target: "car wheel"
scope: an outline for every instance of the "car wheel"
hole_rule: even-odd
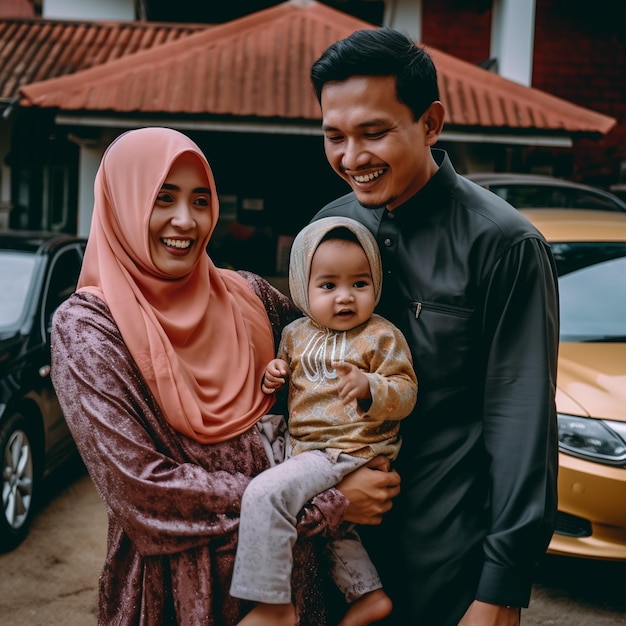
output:
[[[18,546],[27,535],[34,508],[35,498],[38,492],[37,467],[34,446],[35,442],[32,427],[21,413],[14,413],[0,424],[0,451],[2,462],[0,528],[0,551],[6,552]]]

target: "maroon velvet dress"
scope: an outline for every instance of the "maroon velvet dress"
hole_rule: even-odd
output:
[[[99,625],[158,626],[177,624],[188,626],[232,626],[253,606],[228,594],[235,552],[241,498],[249,479],[270,466],[256,426],[234,439],[219,444],[203,445],[174,431],[162,416],[149,389],[129,353],[106,305],[92,294],[75,294],[58,309],[53,326],[53,380],[66,418],[86,466],[106,506],[108,521],[107,555],[100,578]],[[300,626],[325,626],[329,621],[324,593],[326,575],[316,538],[335,533],[341,522],[348,503],[338,491],[329,489],[303,508],[298,523],[300,538],[294,551],[293,590]],[[295,314],[290,301],[253,274],[244,275],[264,302],[276,337]]]

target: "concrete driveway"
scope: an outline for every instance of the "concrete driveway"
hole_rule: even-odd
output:
[[[97,622],[97,581],[105,550],[106,522],[104,508],[83,468],[74,466],[50,484],[47,501],[37,516],[27,540],[16,550],[0,556],[0,623],[7,626],[95,626]],[[522,626],[624,626],[626,622],[626,565],[621,564],[549,557],[545,562],[534,590],[530,608],[522,613]]]
[[[104,558],[107,526],[105,510],[89,477],[79,463],[73,463],[48,485],[47,501],[35,518],[30,532],[24,543],[12,552],[0,555],[0,624],[11,626],[88,626],[97,624],[97,587],[99,572]]]

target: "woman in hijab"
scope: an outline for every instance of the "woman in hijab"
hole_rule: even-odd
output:
[[[216,268],[204,250],[219,218],[218,196],[210,167],[198,146],[181,133],[165,128],[147,128],[124,133],[106,150],[95,180],[95,202],[90,235],[77,292],[58,309],[52,325],[53,381],[66,418],[84,462],[106,507],[109,521],[107,555],[100,579],[99,624],[162,626],[166,624],[228,626],[238,623],[253,605],[229,596],[242,493],[251,478],[272,465],[262,438],[274,400],[261,391],[260,382],[283,326],[298,315],[291,302],[258,276]],[[310,626],[329,624],[314,535],[333,534],[344,519],[357,522],[362,514],[377,522],[397,490],[396,473],[369,472],[385,478],[388,495],[375,501],[377,511],[355,510],[359,502],[349,503],[350,488],[328,490],[307,504],[298,515],[298,530],[302,539],[294,553],[293,590],[300,624]]]

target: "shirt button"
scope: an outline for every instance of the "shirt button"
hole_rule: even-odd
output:
[[[392,244],[392,240],[389,238],[385,238],[383,241],[383,242],[386,247],[390,247]]]
[[[388,210],[387,215],[389,219],[394,219],[395,216],[394,213],[395,212],[389,211]]]

